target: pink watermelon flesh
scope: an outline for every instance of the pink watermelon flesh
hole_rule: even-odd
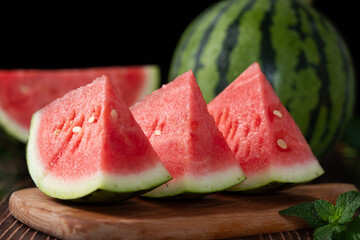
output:
[[[135,120],[127,106],[113,86],[108,77],[102,76],[90,84],[72,91],[41,109],[33,117],[28,146],[28,161],[30,173],[38,187],[50,196],[67,199],[82,197],[98,189],[107,190],[111,192],[132,192],[154,188],[171,178],[140,127]],[[71,191],[81,184],[85,184],[84,191],[80,188],[79,193]],[[96,182],[89,191],[86,181],[91,182]]]
[[[140,98],[148,81],[149,75],[148,69],[155,67],[153,66],[135,66],[119,67],[115,66],[113,67],[99,67],[79,69],[38,70],[33,69],[9,70],[0,70],[0,109],[8,115],[8,117],[26,131],[29,129],[32,114],[44,106],[57,98],[62,96],[69,91],[89,83],[96,78],[104,74],[108,75],[128,106],[132,105]],[[24,142],[27,136],[21,137]]]
[[[206,104],[192,72],[188,71],[160,89],[147,96],[130,108],[135,118],[149,139],[152,145],[167,169],[174,178],[165,185],[146,194],[147,197],[164,197],[181,195],[182,196],[192,193],[206,193],[223,190],[244,181],[245,177],[234,156],[222,135],[216,127],[214,121],[208,112]]]
[[[324,172],[311,150],[297,125],[281,102],[262,72],[258,64],[254,63],[220,94],[208,104],[208,110],[215,120],[216,124],[234,153],[239,163],[247,176],[247,180],[243,183],[231,189],[233,191],[256,189],[260,188],[264,189],[273,186],[279,187],[283,184],[290,186],[294,183],[308,182],[319,176]]]

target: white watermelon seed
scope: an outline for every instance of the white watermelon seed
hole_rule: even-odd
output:
[[[73,128],[72,131],[74,133],[79,133],[81,131],[81,127],[77,126]]]
[[[93,123],[95,121],[95,117],[93,116],[91,116],[88,121],[89,123]]]
[[[110,115],[111,113],[111,117],[115,119],[117,118],[118,114],[116,110],[112,109]]]
[[[161,131],[159,130],[155,130],[154,133],[155,136],[157,136],[161,135]]]
[[[60,135],[61,131],[60,129],[56,129],[54,132],[54,134],[58,135],[59,133]]]
[[[286,143],[283,139],[279,139],[277,140],[277,144],[280,148],[284,149],[287,149],[288,147]]]
[[[277,110],[273,110],[273,114],[279,118],[282,118],[283,116],[281,112]]]

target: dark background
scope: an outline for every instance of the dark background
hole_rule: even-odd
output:
[[[120,1],[116,4],[107,4],[96,2],[92,4],[77,5],[73,3],[43,4],[35,7],[34,3],[1,8],[0,27],[0,68],[61,68],[115,65],[157,64],[161,67],[163,81],[167,81],[167,75],[172,55],[178,40],[186,26],[203,10],[217,1],[206,1],[195,0],[191,1],[143,1]],[[359,37],[357,24],[359,23],[357,9],[353,1],[335,1],[313,0],[313,6],[332,21],[341,33],[347,42],[353,58],[355,66],[359,66]]]

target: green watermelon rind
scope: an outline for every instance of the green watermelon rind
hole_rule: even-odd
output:
[[[281,186],[286,184],[289,187],[299,184],[310,182],[315,179],[324,174],[324,170],[319,163],[315,157],[312,161],[309,161],[305,164],[298,164],[290,167],[278,166],[274,166],[273,165],[271,169],[267,169],[261,172],[257,172],[256,175],[249,176],[247,180],[242,183],[231,188],[227,189],[227,191],[235,192],[239,191],[244,192],[255,192],[260,193],[268,191],[271,188],[282,189]]]
[[[200,176],[186,175],[182,178],[174,179],[159,187],[143,195],[144,197],[155,198],[170,198],[175,196],[179,196],[177,197],[192,195],[192,196],[208,194],[225,190],[229,188],[239,184],[245,181],[246,177],[244,173],[237,168],[230,168],[223,171],[219,171],[215,173],[209,174],[205,176]],[[233,176],[239,176],[236,178]]]
[[[2,110],[0,105],[0,127],[2,127],[6,133],[15,139],[23,143],[26,143],[28,139],[29,131],[25,128],[18,124],[13,120],[11,118],[8,114]],[[139,94],[138,99],[140,99],[155,90],[160,86],[161,80],[161,73],[160,69],[158,65],[144,65],[145,72],[147,77],[144,81],[145,81],[143,88]]]
[[[98,173],[86,178],[79,180],[67,181],[61,178],[52,176],[43,169],[36,145],[37,139],[37,129],[39,128],[41,116],[41,110],[40,110],[34,114],[32,118],[29,137],[27,147],[27,164],[30,175],[37,187],[47,195],[57,199],[70,200],[78,199],[86,201],[86,197],[89,196],[97,191],[102,190],[111,193],[107,196],[115,196],[116,199],[123,198],[123,196],[134,196],[131,193],[139,192],[140,195],[145,191],[149,191],[160,185],[165,183],[172,178],[160,162],[154,167],[148,170],[127,176],[120,176]],[[106,195],[104,199],[96,197],[96,201],[108,201]]]

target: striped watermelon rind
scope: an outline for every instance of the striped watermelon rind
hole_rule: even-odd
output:
[[[335,27],[306,1],[296,0],[226,0],[215,4],[207,9],[190,24],[181,37],[174,54],[169,73],[169,81],[189,69],[193,70],[206,101],[210,101],[253,62],[258,62],[278,95],[299,126],[310,145],[315,155],[319,158],[323,157],[338,139],[347,123],[352,116],[354,108],[355,90],[355,77],[354,68],[351,57],[345,42]]]

